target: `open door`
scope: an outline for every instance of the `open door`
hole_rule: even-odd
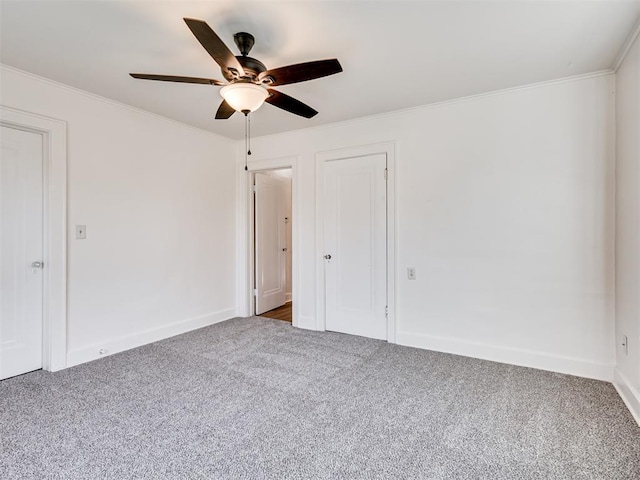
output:
[[[255,312],[256,316],[283,305],[286,301],[286,242],[285,238],[286,218],[286,180],[260,173],[256,173],[254,178],[255,202]]]

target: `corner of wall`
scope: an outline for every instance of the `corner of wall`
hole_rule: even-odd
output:
[[[640,392],[637,391],[623,373],[617,368],[615,367],[613,384],[625,404],[640,427]]]

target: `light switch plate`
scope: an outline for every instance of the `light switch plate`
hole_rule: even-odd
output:
[[[86,239],[86,226],[84,225],[76,225],[76,239]]]

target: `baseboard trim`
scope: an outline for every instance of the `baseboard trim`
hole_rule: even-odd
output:
[[[448,353],[515,365],[611,382],[613,378],[613,365],[599,363],[577,358],[559,356],[535,351],[495,346],[486,344],[469,342],[457,339],[424,335],[407,332],[398,332],[396,342],[401,345]]]
[[[618,368],[614,368],[614,377],[613,384],[625,404],[640,427],[640,392],[631,384],[626,376],[620,372]]]
[[[67,354],[67,359],[66,366],[70,367],[98,359],[107,356],[141,346],[210,325],[232,318],[236,316],[236,309],[232,308],[205,315],[173,323],[156,328],[114,339],[71,350]]]
[[[292,301],[292,293],[286,293],[285,296],[285,303],[288,303]]]

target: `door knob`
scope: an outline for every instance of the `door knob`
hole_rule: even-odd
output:
[[[43,268],[43,262],[37,261],[36,261],[31,264],[32,269],[33,268],[36,269]]]
[[[329,254],[325,254],[327,255],[324,255],[324,258],[328,260],[329,260],[333,257]]]

